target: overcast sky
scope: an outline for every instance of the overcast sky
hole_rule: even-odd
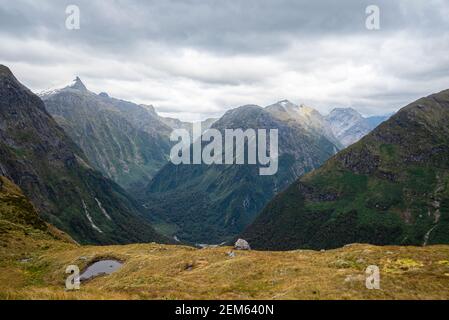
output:
[[[420,97],[449,88],[449,0],[372,0],[326,1],[272,0],[160,0],[156,1],[110,0],[63,1],[59,0],[0,0],[0,63],[7,65],[23,83],[36,92],[67,83],[78,75],[90,90],[98,93],[104,91],[115,97],[140,103],[153,104],[159,112],[188,120],[196,120],[220,115],[227,109],[246,104],[268,105],[283,99],[310,105],[325,114],[335,107],[353,107],[365,115],[382,114],[395,110]],[[68,30],[65,25],[67,15],[65,11],[68,4],[77,4],[81,12],[80,30]],[[380,30],[368,30],[365,25],[367,6],[372,4],[380,7]]]

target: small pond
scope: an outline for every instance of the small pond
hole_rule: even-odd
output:
[[[80,281],[83,281],[88,280],[100,275],[107,275],[112,273],[119,269],[119,268],[124,264],[119,261],[115,260],[101,260],[94,263],[87,267],[87,269],[82,273],[80,277]]]

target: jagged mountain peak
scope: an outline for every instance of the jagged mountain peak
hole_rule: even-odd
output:
[[[291,106],[295,107],[297,106],[290,101],[286,99],[285,99],[283,100],[282,100],[276,103],[278,105],[283,106],[281,107],[286,107]]]
[[[308,115],[313,114],[317,116],[321,116],[321,114],[315,109],[304,104],[297,105],[288,100],[282,100],[278,102],[268,106],[264,108],[270,112],[280,113],[278,112],[289,114],[294,118],[296,118],[299,114],[299,116],[304,115]]]
[[[77,75],[76,78],[72,81],[73,82],[66,87],[67,88],[69,88],[83,91],[87,91],[87,88],[82,81]]]
[[[212,125],[212,127],[220,130],[228,128],[250,128],[256,126],[256,122],[259,126],[261,121],[263,123],[262,118],[266,120],[268,115],[269,118],[272,116],[261,107],[256,105],[244,105],[239,107],[228,110],[223,116]]]
[[[335,108],[331,111],[327,117],[329,118],[332,117],[352,117],[363,118],[363,116],[356,110],[350,107],[344,108],[340,108],[342,107],[338,108]]]
[[[90,92],[82,81],[79,76],[77,76],[73,79],[71,83],[65,85],[61,85],[50,88],[39,93],[38,94],[39,97],[44,98],[60,93],[70,91],[76,90],[83,93],[90,93]]]
[[[140,106],[147,110],[149,112],[154,115],[157,115],[157,113],[154,106],[152,105],[140,104]]]
[[[265,109],[279,110],[286,111],[296,109],[300,108],[297,105],[286,99],[284,99],[266,107]]]
[[[344,146],[348,146],[354,143],[370,132],[373,128],[368,121],[359,112],[352,108],[348,107],[349,108],[336,108],[331,111],[325,118],[328,122],[331,128],[333,133],[339,140]]]
[[[21,90],[29,92],[29,90],[20,83],[9,68],[7,66],[0,64],[0,80],[5,83],[9,83],[9,85],[12,85],[18,88]]]
[[[8,76],[13,76],[12,72],[11,71],[7,66],[0,64],[0,75],[1,77]]]
[[[230,112],[234,111],[249,110],[258,110],[263,109],[259,106],[254,104],[246,104],[233,109],[229,110]]]
[[[215,122],[213,126],[222,125],[226,124],[231,127],[235,127],[236,123],[246,127],[245,123],[247,123],[248,127],[256,122],[260,120],[260,116],[267,117],[267,116],[272,117],[272,115],[263,108],[257,105],[251,104],[240,106],[229,110],[225,112],[225,113],[219,120]]]
[[[235,120],[241,119],[241,117],[246,115],[250,116],[254,116],[259,113],[264,111],[265,110],[261,107],[257,105],[247,104],[249,105],[244,105],[234,108],[227,110],[222,117],[222,119],[232,120],[233,119],[237,119]]]

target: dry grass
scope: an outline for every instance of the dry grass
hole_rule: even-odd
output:
[[[272,252],[240,251],[232,258],[227,255],[231,248],[194,249],[189,247],[152,244],[140,244],[121,246],[79,246],[54,240],[30,238],[16,233],[0,250],[0,299],[449,299],[449,246],[409,247],[379,247],[359,244],[325,252],[309,251]],[[80,291],[64,291],[65,269],[69,264],[76,264],[83,270],[89,263],[103,257],[116,258],[124,262],[123,268],[108,276],[102,276],[81,284]],[[381,271],[381,290],[368,290],[365,286],[365,270],[368,265],[378,265]],[[27,261],[19,261],[25,258],[33,258]]]

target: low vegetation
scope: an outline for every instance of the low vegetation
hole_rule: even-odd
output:
[[[234,257],[227,255],[231,248],[196,249],[191,247],[144,244],[99,247],[91,246],[80,246],[53,240],[42,239],[29,241],[27,236],[19,235],[15,241],[4,244],[0,249],[0,280],[2,284],[0,299],[449,299],[449,246],[409,247],[381,247],[359,244],[324,252],[304,250],[284,252],[237,251]],[[66,266],[76,264],[82,270],[90,263],[104,258],[114,258],[124,262],[123,268],[108,276],[101,276],[82,284],[79,291],[65,291]],[[380,289],[367,290],[365,270],[368,265],[378,265],[381,273]]]
[[[328,251],[301,250],[280,252],[236,251],[230,256],[231,247],[200,249],[183,246],[153,244],[139,244],[116,246],[80,246],[65,234],[46,224],[38,217],[34,208],[15,185],[0,176],[0,299],[449,299],[449,246],[439,245],[422,247],[376,246],[356,244]],[[65,291],[66,269],[68,265],[77,265],[82,271],[91,263],[102,259],[115,259],[123,262],[123,266],[111,275],[98,277],[81,284],[80,291]],[[377,265],[380,269],[380,290],[368,290],[365,285],[365,270],[370,265]]]
[[[274,198],[257,217],[254,223],[243,233],[243,237],[251,242],[253,248],[268,250],[289,250],[298,248],[321,249],[337,248],[349,243],[369,243],[379,245],[414,245],[449,244],[449,147],[449,89],[419,100],[405,107],[358,142],[338,153],[317,170],[303,176]]]

